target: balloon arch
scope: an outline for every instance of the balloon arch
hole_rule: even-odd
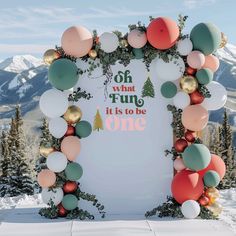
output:
[[[218,48],[224,47],[227,41],[225,35],[214,25],[210,23],[201,23],[194,26],[189,35],[182,33],[187,17],[180,17],[178,24],[168,17],[151,18],[150,24],[146,27],[140,24],[130,26],[130,31],[124,35],[120,32],[106,32],[98,36],[95,30],[92,35],[86,28],[79,26],[72,26],[63,33],[60,47],[46,51],[44,55],[44,61],[49,66],[48,77],[49,81],[54,88],[43,93],[40,99],[40,109],[50,119],[49,126],[53,141],[50,145],[39,150],[49,150],[45,156],[47,167],[38,174],[38,182],[42,189],[42,197],[44,202],[49,204],[49,208],[42,209],[40,214],[53,219],[58,216],[83,219],[88,218],[94,218],[89,213],[78,208],[78,200],[82,198],[93,202],[104,217],[104,206],[100,205],[94,195],[84,194],[77,183],[83,173],[82,166],[74,161],[80,152],[80,139],[88,137],[92,131],[91,123],[81,119],[82,113],[79,107],[69,104],[67,95],[64,91],[72,88],[77,83],[79,76],[83,71],[77,68],[75,63],[77,58],[91,62],[90,70],[93,70],[93,61],[99,60],[104,73],[109,76],[109,66],[118,62],[126,66],[133,59],[142,60],[148,71],[151,62],[155,59],[157,69],[156,78],[163,81],[160,91],[163,96],[168,99],[173,99],[173,105],[169,106],[170,110],[178,112],[180,118],[173,130],[176,140],[170,153],[173,154],[173,165],[176,171],[171,187],[173,197],[181,210],[184,217],[189,218],[196,218],[203,209],[208,209],[215,217],[219,215],[221,208],[216,199],[220,196],[216,187],[224,176],[225,172],[225,165],[220,156],[212,154],[197,135],[207,126],[209,116],[207,111],[219,109],[224,106],[227,98],[227,93],[225,88],[217,82],[213,81],[213,75],[219,67],[219,60],[214,54]],[[71,102],[77,96],[89,99],[90,95],[79,91],[68,97]]]

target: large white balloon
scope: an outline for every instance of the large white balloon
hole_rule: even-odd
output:
[[[45,91],[40,98],[39,105],[42,112],[47,116],[51,118],[59,117],[65,113],[68,107],[68,100],[66,95],[62,92],[58,90],[54,89],[52,89]]]
[[[206,85],[206,86],[209,91],[211,95],[211,97],[209,98],[205,98],[201,105],[202,106],[208,110],[217,110],[223,107],[225,104],[227,100],[227,91],[224,86],[217,82],[213,81]]]
[[[50,132],[54,137],[59,139],[60,138],[64,136],[66,132],[68,127],[67,123],[63,118],[59,117],[55,118],[54,118],[49,121],[49,130]]]
[[[110,53],[116,50],[119,45],[119,40],[117,35],[113,33],[109,32],[107,32],[103,33],[99,38],[99,41],[101,45],[101,49],[105,52],[108,53]]]
[[[190,96],[186,93],[182,91],[181,91],[177,93],[173,99],[173,102],[176,107],[180,109],[184,109],[186,107],[190,105]]]
[[[186,56],[192,51],[193,47],[193,45],[190,39],[188,38],[184,38],[186,39],[182,39],[177,42],[177,51],[178,51],[180,55],[185,56]]]
[[[182,58],[180,57],[176,58],[172,58],[172,60],[169,56],[170,59],[169,62],[165,62],[163,59],[159,58],[157,59],[155,67],[156,67],[156,73],[157,79],[159,79],[167,81],[173,81],[178,79],[182,77],[184,73],[185,69],[185,64]]]
[[[52,199],[52,202],[56,205],[57,205],[62,201],[64,194],[63,195],[63,190],[60,188],[49,189],[47,188],[43,188],[41,194],[42,199],[45,204],[48,204]]]
[[[47,158],[46,161],[47,167],[52,171],[57,173],[62,171],[66,168],[67,164],[67,159],[65,155],[61,152],[56,151],[51,153],[50,153]]]
[[[200,207],[198,203],[196,201],[192,200],[188,200],[184,202],[181,207],[181,211],[185,218],[189,219],[193,219],[197,217],[200,213]]]

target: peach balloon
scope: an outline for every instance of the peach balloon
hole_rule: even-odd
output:
[[[91,50],[93,43],[93,38],[91,33],[85,28],[81,26],[73,26],[64,31],[64,32],[61,39],[61,43],[62,47],[66,54],[76,57],[82,57],[86,55]]]
[[[174,169],[178,171],[180,171],[187,168],[185,167],[187,166],[185,166],[182,158],[177,158],[175,159],[173,165],[174,163]]]
[[[74,136],[69,136],[64,138],[61,144],[61,150],[66,156],[68,160],[73,161],[76,159],[80,152],[80,141],[78,137]]]
[[[189,66],[195,69],[201,69],[203,66],[205,62],[205,58],[204,54],[199,51],[192,51],[192,53],[191,51],[187,57],[187,62]]]
[[[48,169],[44,169],[40,171],[37,177],[38,184],[42,187],[45,188],[50,187],[54,185],[56,181],[56,174],[52,171]]]
[[[199,131],[203,130],[206,126],[209,118],[208,111],[200,105],[190,105],[183,110],[182,117],[182,123],[186,129],[193,131]]]
[[[219,66],[220,63],[218,58],[216,56],[212,55],[207,55],[209,56],[205,56],[205,64],[204,62],[203,68],[207,68],[213,70],[211,71],[216,72],[218,70]]]
[[[131,31],[128,35],[128,43],[134,48],[142,48],[147,42],[147,38],[146,33],[141,31],[137,29],[135,29]]]

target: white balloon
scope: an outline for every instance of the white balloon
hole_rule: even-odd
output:
[[[108,53],[110,53],[116,50],[119,45],[119,40],[117,35],[113,33],[109,32],[107,32],[103,33],[99,38],[99,41],[101,45],[101,49],[105,52]]]
[[[185,218],[189,219],[193,219],[197,217],[200,213],[200,207],[198,203],[196,201],[192,200],[188,200],[184,202],[181,207],[181,211]]]
[[[182,39],[177,42],[177,51],[178,51],[180,55],[185,56],[186,56],[192,51],[193,47],[192,41],[188,38],[184,38],[186,39]]]
[[[63,195],[63,190],[60,188],[49,189],[47,188],[43,188],[41,194],[42,199],[45,204],[47,204],[52,200],[55,205],[57,205],[62,201],[64,194]]]
[[[184,73],[185,69],[185,64],[182,58],[181,57],[175,58],[170,58],[169,56],[169,62],[165,62],[163,59],[159,58],[157,59],[156,64],[156,73],[157,79],[159,79],[167,81],[173,81],[178,79],[182,77]]]
[[[223,107],[225,104],[227,100],[227,91],[224,86],[217,82],[213,81],[206,85],[206,86],[209,91],[211,95],[211,97],[209,98],[205,98],[201,105],[202,106],[208,110],[217,110]]]
[[[65,155],[61,152],[56,151],[51,153],[50,153],[47,158],[46,161],[47,167],[52,171],[57,173],[62,171],[66,168],[67,164],[67,159]]]
[[[60,138],[64,136],[66,132],[68,127],[67,123],[63,118],[59,117],[55,118],[54,118],[49,121],[49,130],[50,132],[54,137],[59,139]]]
[[[177,93],[173,99],[173,102],[176,107],[180,109],[184,109],[186,107],[190,105],[190,96],[186,93],[182,91],[181,91]]]
[[[58,90],[54,89],[52,89],[45,91],[40,98],[39,105],[42,112],[47,116],[51,118],[59,117],[65,113],[68,107],[68,100],[66,95],[62,92]]]

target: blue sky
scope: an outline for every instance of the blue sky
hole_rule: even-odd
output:
[[[185,32],[189,32],[194,25],[200,22],[211,22],[216,24],[228,37],[230,43],[236,44],[236,0],[139,0],[120,0],[116,1],[112,0],[41,0],[37,1],[33,0],[0,0],[1,5],[0,14],[0,60],[18,54],[32,54],[36,56],[41,57],[45,49],[53,47],[60,44],[60,39],[61,35],[66,28],[73,25],[82,25],[91,30],[97,29],[99,33],[106,31],[111,31],[117,29],[124,32],[127,32],[129,24],[137,23],[139,21],[148,24],[150,14],[154,17],[161,16],[167,16],[176,20],[179,13],[189,16]]]

